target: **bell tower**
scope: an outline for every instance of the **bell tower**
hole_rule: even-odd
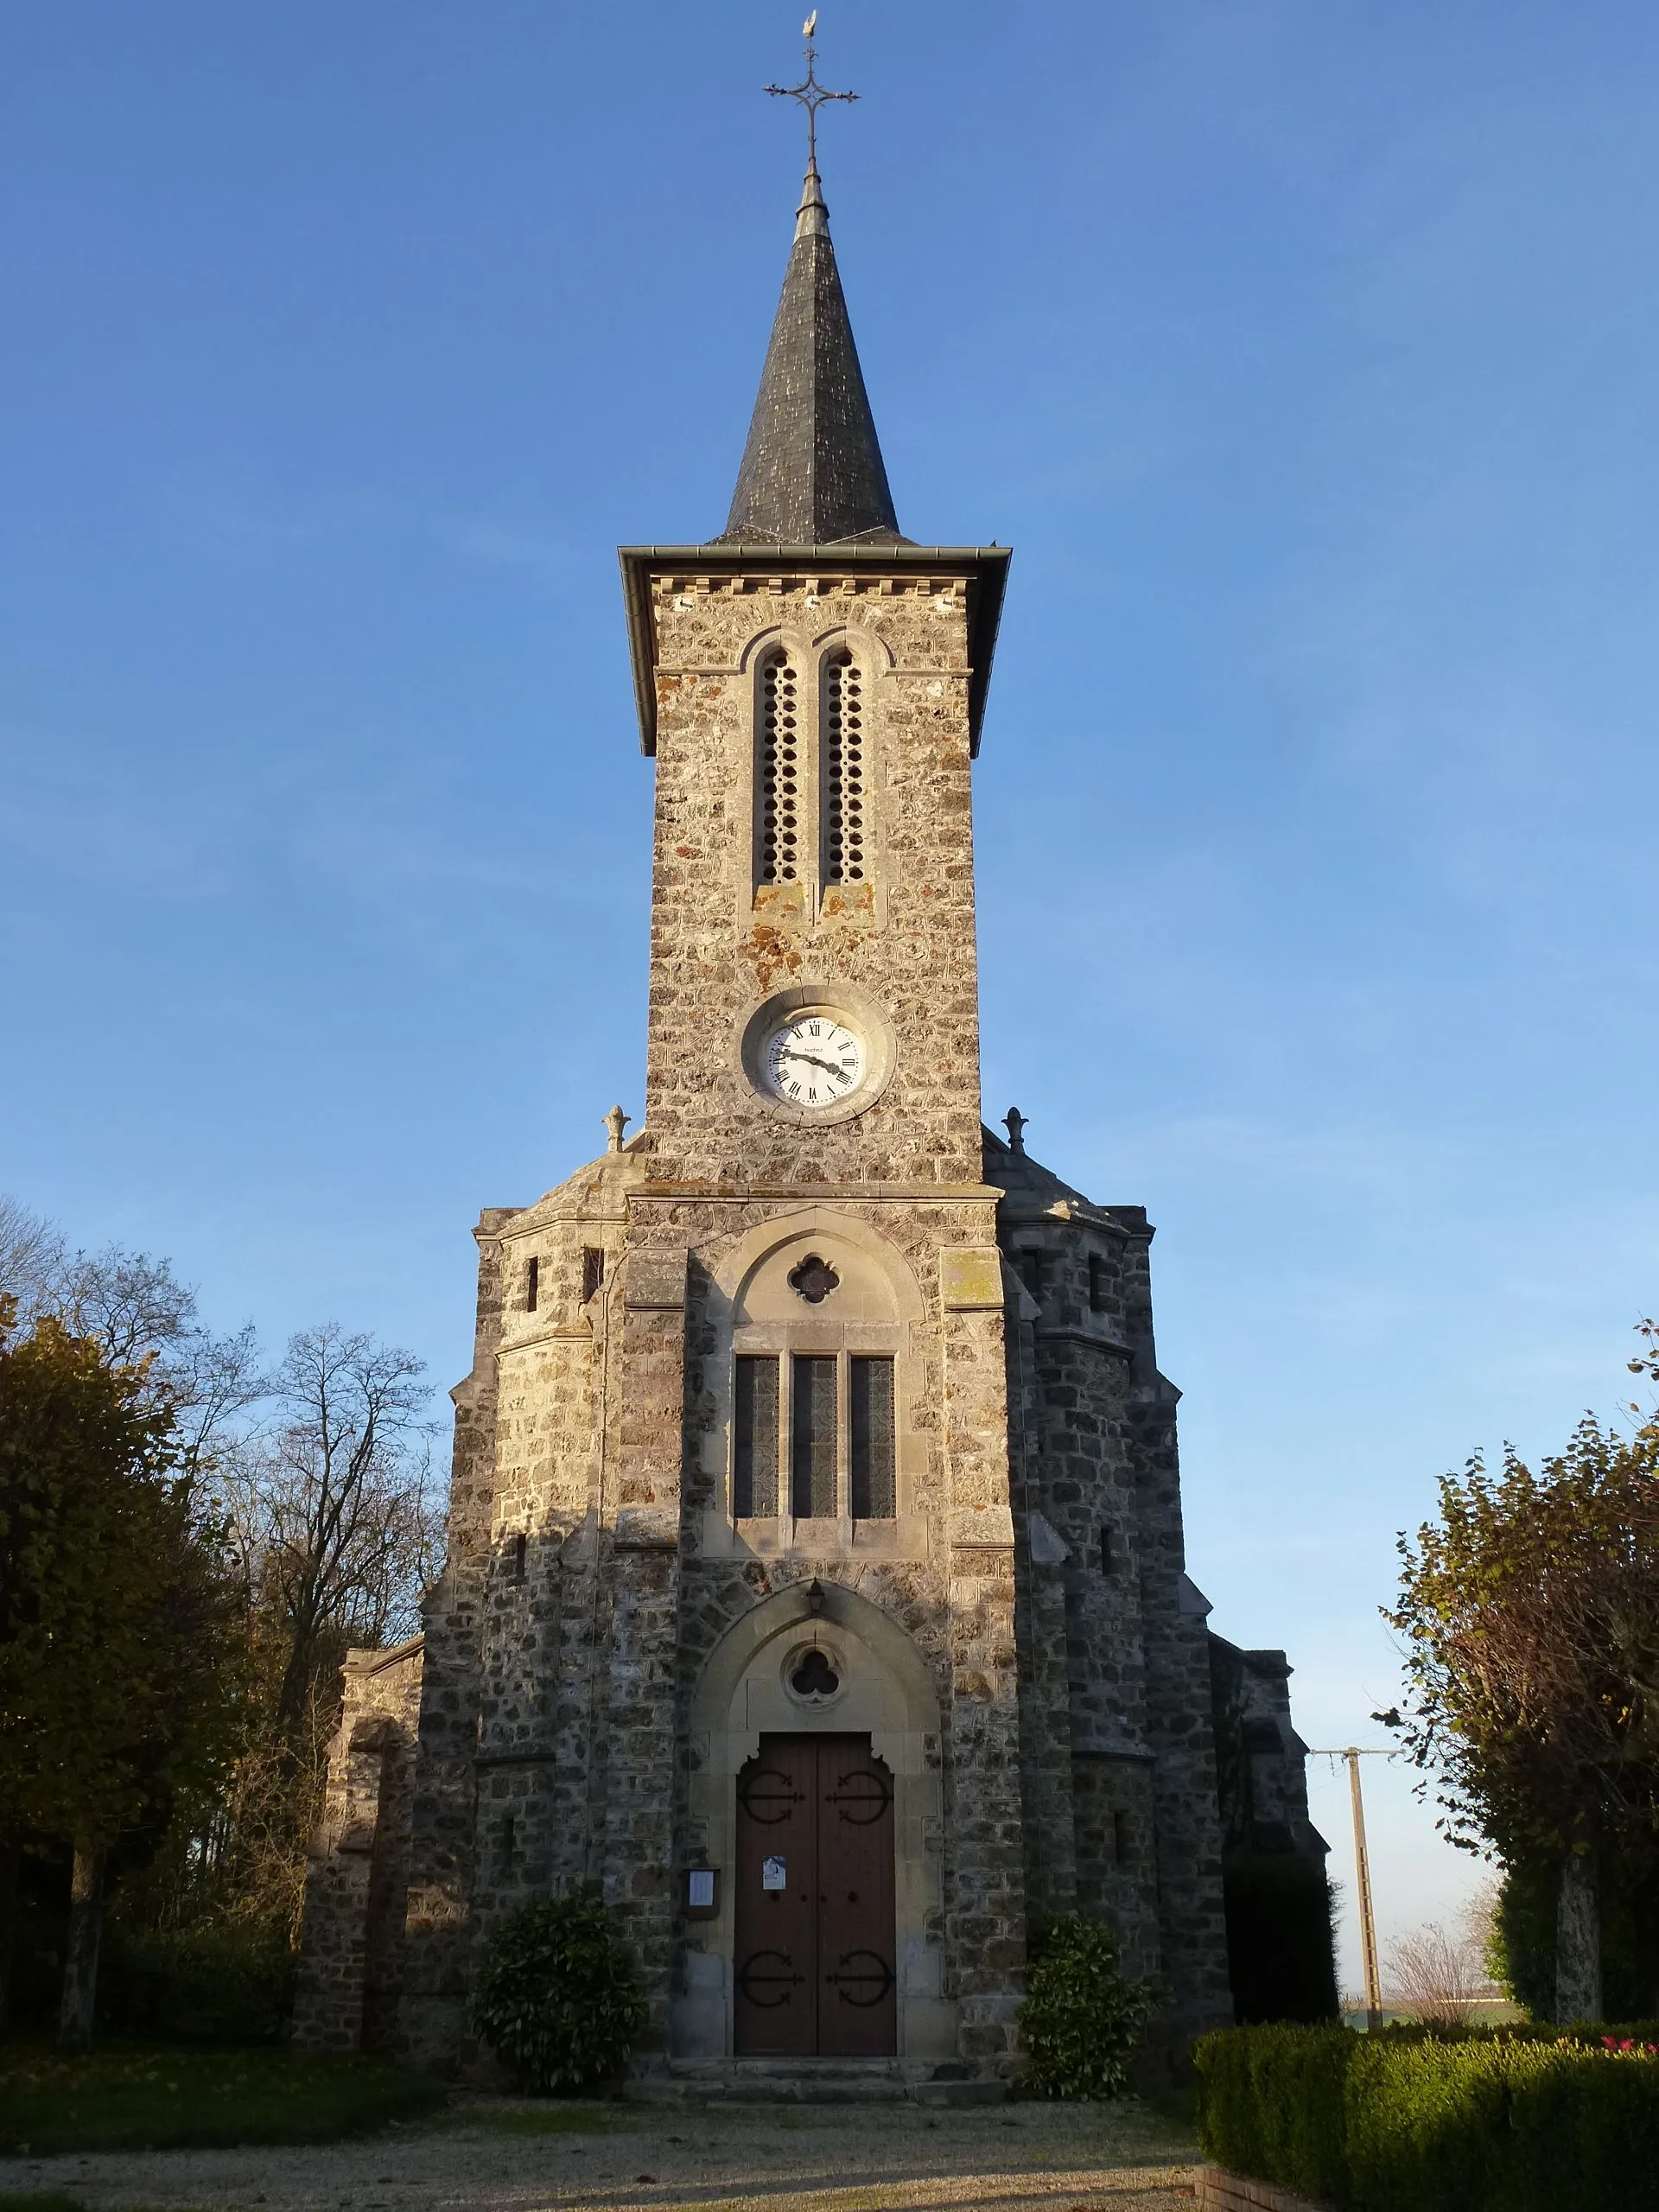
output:
[[[492,1935],[515,1910],[590,1884],[622,1920],[651,2003],[636,2067],[698,2079],[768,2058],[873,2062],[931,2097],[977,2094],[1017,2075],[1028,1917],[1078,1909],[1110,1919],[1129,1969],[1160,1980],[1170,2048],[1228,2012],[1206,1604],[1185,1577],[1173,1390],[1155,1364],[1144,1212],[1096,1205],[1027,1155],[1018,1113],[1006,1145],[981,1126],[972,788],[1008,550],[916,543],[900,531],[854,340],[812,141],[785,274],[726,529],[708,542],[620,550],[641,741],[656,773],[645,1116],[631,1140],[614,1109],[607,1149],[533,1202],[481,1214],[474,1363],[458,1387],[447,1566],[417,1643],[349,1674],[324,1853],[308,1891],[303,2040],[385,2044],[428,2067],[469,2061],[467,1996]]]
[[[970,763],[977,745],[1007,563],[1006,548],[920,546],[900,534],[854,341],[815,160],[806,174],[785,276],[726,531],[706,545],[622,550],[642,745],[656,759],[657,793],[645,1122],[655,1172],[678,1183],[823,1186],[982,1185]]]

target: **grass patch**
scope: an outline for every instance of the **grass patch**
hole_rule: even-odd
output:
[[[271,2048],[220,2049],[163,2045],[108,2045],[82,2057],[66,2057],[43,2047],[0,2046],[0,2151],[37,2154],[326,2141],[426,2114],[444,2101],[441,2085],[373,2059],[296,2052]]]
[[[541,2136],[609,2133],[619,2126],[619,2113],[590,2106],[571,2106],[555,2103],[535,2107],[517,2104],[498,2107],[480,2102],[454,2115],[458,2127],[512,2136]],[[643,2117],[641,2107],[626,2107],[630,2130],[649,2130],[652,2121]]]

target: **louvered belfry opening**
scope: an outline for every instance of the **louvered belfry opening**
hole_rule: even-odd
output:
[[[823,881],[827,885],[863,881],[865,875],[864,796],[865,792],[865,735],[861,671],[851,653],[844,650],[830,656],[825,665],[823,709],[822,754]]]
[[[799,873],[799,779],[800,743],[798,674],[787,653],[779,650],[768,657],[761,672],[757,758],[757,880],[763,884],[796,881]]]

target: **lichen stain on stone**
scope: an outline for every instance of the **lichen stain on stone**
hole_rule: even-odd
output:
[[[759,989],[763,994],[769,992],[780,976],[792,976],[799,972],[803,964],[801,954],[792,941],[779,930],[756,923],[741,948],[742,957],[753,970]]]
[[[874,885],[865,882],[855,885],[834,885],[825,890],[822,910],[824,917],[840,917],[856,913],[868,915],[874,912]]]

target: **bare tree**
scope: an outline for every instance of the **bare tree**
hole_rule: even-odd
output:
[[[282,1726],[294,1728],[333,1672],[347,1643],[377,1645],[413,1629],[422,1586],[435,1566],[438,1521],[429,1497],[430,1425],[425,1418],[424,1364],[410,1353],[330,1323],[294,1336],[270,1385],[276,1415],[264,1433],[236,1455],[232,1510],[250,1580],[289,1643],[276,1709]]]
[[[1464,2023],[1480,1993],[1478,1974],[1462,1936],[1435,1922],[1395,1940],[1389,1947],[1386,1961],[1393,2004],[1408,2016],[1433,2025],[1452,2026]]]
[[[1491,1977],[1491,1959],[1495,1921],[1500,1892],[1497,1882],[1486,1883],[1466,1900],[1452,1929],[1433,1921],[1394,1941],[1386,1955],[1391,1998],[1395,2006],[1410,2017],[1433,2025],[1458,2025],[1467,2020],[1474,2009],[1500,1994]]]
[[[49,1309],[66,1259],[63,1238],[54,1225],[11,1197],[0,1192],[0,1294],[10,1295],[17,1300],[17,1323],[26,1331],[42,1311]]]
[[[93,1253],[70,1251],[57,1228],[11,1198],[0,1196],[0,1291],[16,1296],[25,1330],[44,1313],[53,1313],[73,1335],[94,1338],[111,1361],[126,1367],[148,1362],[149,1389],[173,1413],[175,1446],[188,1472],[200,1474],[238,1439],[240,1416],[268,1393],[252,1323],[232,1335],[217,1337],[201,1323],[194,1289],[176,1280],[168,1261],[112,1245]]]

